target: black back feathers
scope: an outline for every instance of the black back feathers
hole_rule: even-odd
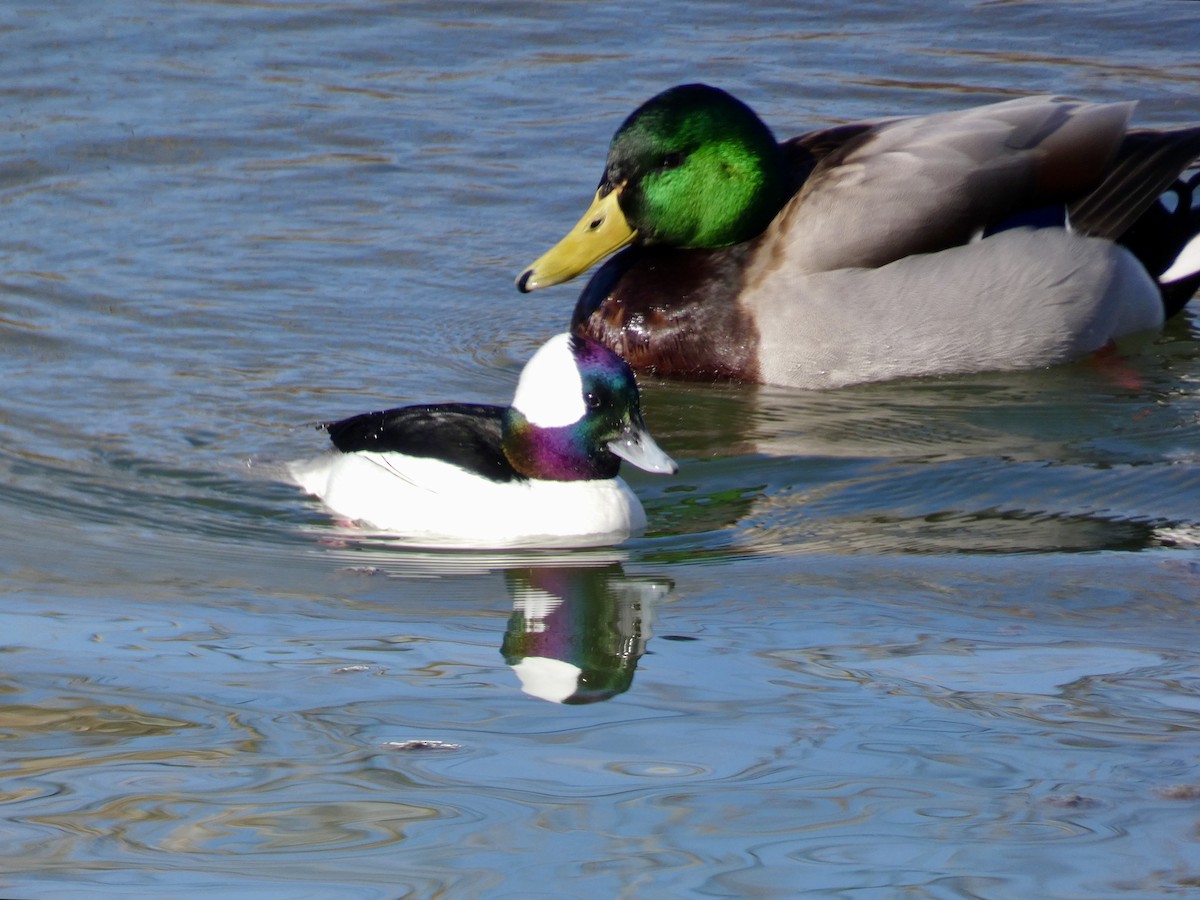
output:
[[[336,422],[322,424],[337,450],[347,453],[359,451],[396,452],[411,456],[435,459],[452,464],[497,482],[521,480],[522,476],[509,463],[503,451],[503,422],[506,407],[478,404],[453,403],[411,406],[361,414]]]

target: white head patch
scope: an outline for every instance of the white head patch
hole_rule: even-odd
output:
[[[512,404],[531,424],[541,427],[562,427],[579,421],[587,413],[583,395],[583,383],[570,345],[571,335],[564,333],[555,336],[545,343],[527,363],[520,376]]]
[[[579,677],[583,669],[562,660],[542,657],[527,657],[512,667],[520,682],[522,691],[532,696],[552,702],[561,703],[572,696],[579,688]]]

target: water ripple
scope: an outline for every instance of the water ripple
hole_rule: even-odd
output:
[[[1195,884],[1195,748],[1200,344],[1194,311],[1130,354],[1041,372],[910,381],[823,393],[643,380],[647,424],[683,468],[670,480],[628,473],[652,520],[649,534],[605,553],[423,554],[340,528],[279,477],[279,465],[326,445],[309,423],[405,402],[508,402],[524,359],[567,322],[577,286],[520,299],[511,281],[587,204],[612,131],[637,103],[672,83],[706,80],[747,99],[783,137],[836,123],[1042,92],[1138,102],[1138,125],[1194,123],[1197,67],[1192,6],[1115,1],[1088,9],[1038,2],[799,4],[654,5],[505,2],[454,10],[430,1],[349,4],[141,3],[135,16],[108,3],[14,4],[1,55],[0,272],[0,561],[5,670],[0,687],[6,893],[21,896],[279,896],[774,895],[1093,896],[1182,894]],[[573,694],[533,689],[517,668],[530,658],[581,673]]]

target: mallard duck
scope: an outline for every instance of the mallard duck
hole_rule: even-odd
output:
[[[670,88],[638,108],[616,131],[593,204],[571,233],[518,277],[519,290],[528,291],[566,281],[618,250],[595,274],[578,299],[570,327],[615,349],[636,369],[674,376],[822,388],[900,377],[1042,367],[1083,357],[1127,335],[1158,329],[1200,286],[1200,212],[1191,201],[1200,176],[1181,178],[1200,153],[1200,126],[1160,131],[1128,127],[1134,103],[1095,104],[1050,97],[1028,97],[954,112],[853,123],[778,142],[752,109],[719,88],[695,84]]]
[[[363,414],[319,426],[328,432],[335,450],[318,458],[289,465],[292,479],[340,516],[401,537],[406,543],[428,547],[592,546],[619,542],[647,525],[643,506],[618,474],[622,459],[650,472],[673,474],[677,466],[652,439],[642,420],[638,388],[628,365],[611,351],[583,335],[560,334],[544,344],[524,366],[510,407],[461,403],[411,406]]]

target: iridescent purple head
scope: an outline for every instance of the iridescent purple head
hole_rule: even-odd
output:
[[[622,458],[648,471],[670,474],[677,470],[674,462],[659,448],[645,428],[640,409],[640,396],[632,371],[619,356],[590,338],[563,333],[550,339],[532,357],[521,374],[514,399],[505,421],[504,450],[513,466],[526,477],[561,481],[615,478]]]

